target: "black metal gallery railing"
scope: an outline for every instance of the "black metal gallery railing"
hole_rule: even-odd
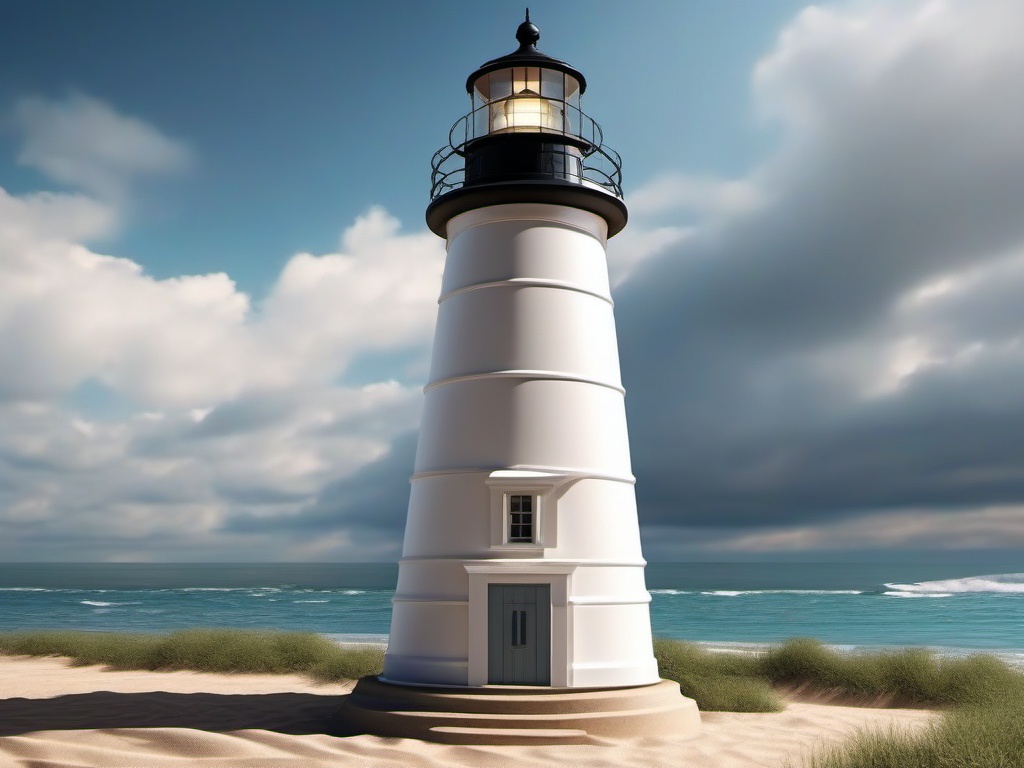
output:
[[[621,159],[617,151],[603,145],[603,135],[599,124],[576,107],[560,100],[547,100],[554,106],[556,117],[547,119],[548,126],[523,125],[503,128],[497,131],[490,130],[490,120],[496,109],[501,109],[501,101],[484,104],[458,120],[450,130],[448,144],[437,151],[431,161],[431,200],[466,184],[468,146],[482,137],[509,134],[531,134],[551,137],[553,142],[545,146],[546,163],[530,170],[529,178],[550,178],[598,187],[618,197],[622,197]]]

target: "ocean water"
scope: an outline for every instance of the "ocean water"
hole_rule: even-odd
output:
[[[976,566],[880,564],[711,563],[653,564],[647,567],[653,634],[739,650],[751,649],[797,636],[812,637],[842,648],[929,647],[948,654],[988,651],[1024,668],[1024,572],[984,572]],[[28,629],[75,629],[97,631],[165,632],[192,627],[240,627],[318,632],[343,642],[386,642],[397,566],[389,564],[0,564],[0,631]]]

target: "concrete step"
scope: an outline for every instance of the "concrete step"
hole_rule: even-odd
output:
[[[650,685],[608,689],[559,688],[532,686],[488,686],[477,688],[403,686],[382,682],[373,677],[360,680],[352,695],[352,700],[367,708],[384,710],[389,709],[494,713],[549,714],[612,712],[663,707],[667,702],[674,702],[680,697],[678,685],[670,680]]]
[[[699,731],[700,721],[695,702],[680,695],[678,684],[668,681],[640,687],[605,689],[532,688],[514,692],[498,691],[495,686],[477,689],[427,688],[384,683],[374,678],[363,678],[347,698],[339,713],[346,728],[380,735],[469,744],[570,743],[565,740],[588,739],[577,743],[593,743],[593,739],[657,735],[691,736]],[[545,737],[554,741],[542,742]]]
[[[595,742],[585,730],[548,728],[542,729],[491,728],[460,726],[436,726],[429,729],[433,742],[464,745],[485,745],[499,743],[505,745],[546,745],[569,744],[590,744]]]

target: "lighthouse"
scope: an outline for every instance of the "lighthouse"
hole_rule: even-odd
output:
[[[538,50],[539,33],[528,16],[516,31],[517,50],[483,64],[465,81],[471,110],[452,126],[448,143],[433,157],[431,199],[425,215],[429,228],[448,243],[436,327],[383,676],[361,681],[347,706],[373,732],[470,742],[486,731],[511,735],[530,728],[576,735],[697,732],[700,715],[674,682],[660,681],[654,657],[616,336],[605,244],[627,224],[619,155],[605,144],[600,126],[581,109],[587,81],[579,70]]]

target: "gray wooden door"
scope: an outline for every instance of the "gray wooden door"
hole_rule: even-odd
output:
[[[488,657],[489,665],[488,682],[492,684],[550,685],[550,587],[546,584],[490,584],[488,594]]]

